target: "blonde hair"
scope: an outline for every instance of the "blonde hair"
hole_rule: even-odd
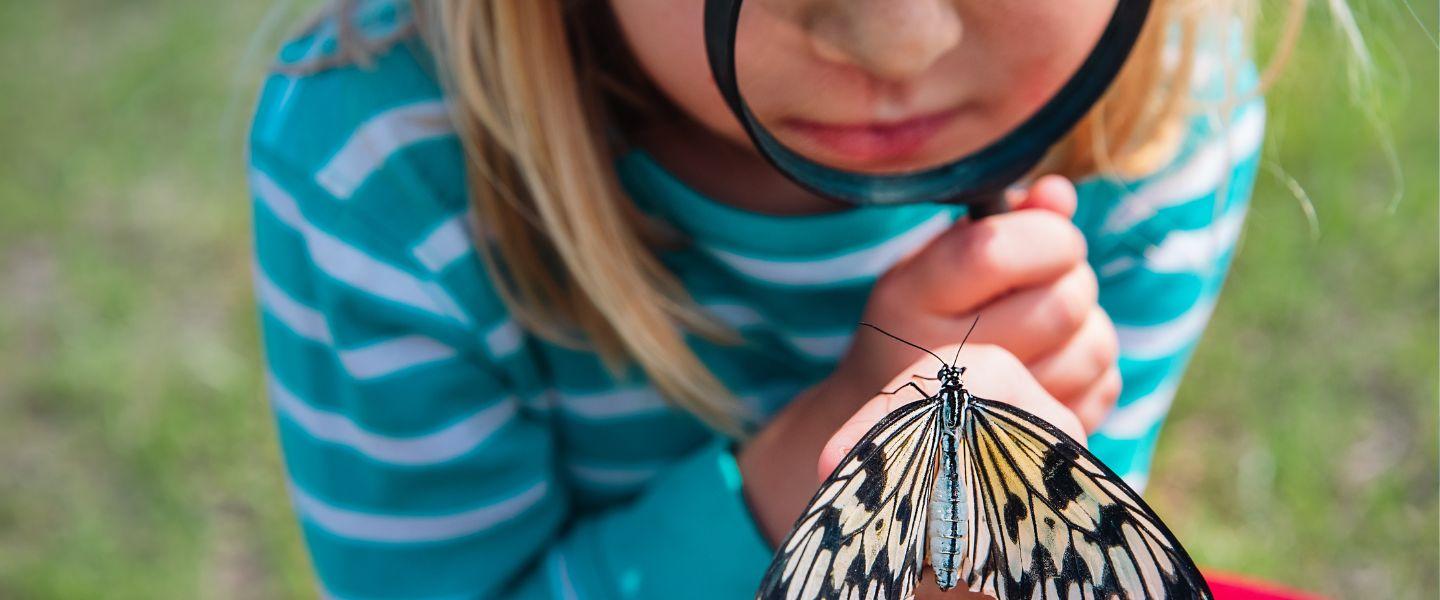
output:
[[[515,317],[528,331],[558,344],[593,349],[614,367],[634,361],[667,399],[724,432],[744,436],[750,415],[685,343],[689,333],[720,341],[737,337],[698,308],[654,252],[662,237],[647,228],[622,190],[613,165],[617,150],[607,135],[617,118],[666,107],[620,43],[593,44],[594,37],[620,35],[603,0],[410,0],[417,28],[440,66],[441,78],[452,102],[457,130],[465,148],[475,226],[486,233],[479,249]],[[1153,0],[1152,15],[1132,55],[1107,95],[1049,155],[1039,169],[1078,178],[1107,173],[1123,176],[1146,173],[1164,164],[1175,150],[1191,107],[1190,85],[1201,27],[1221,23],[1240,27],[1247,42],[1257,0]],[[1261,90],[1275,78],[1298,34],[1308,0],[1289,0],[1289,10],[1270,63],[1263,71]],[[341,28],[343,60],[360,61],[374,48],[348,43]],[[355,1],[340,0],[329,10],[344,22]],[[1343,0],[1328,0],[1334,9],[1345,11]]]

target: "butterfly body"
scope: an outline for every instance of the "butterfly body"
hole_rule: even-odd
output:
[[[1014,406],[974,396],[960,382],[965,369],[945,364],[938,373],[939,391],[931,395],[912,383],[907,385],[926,397],[893,410],[860,439],[823,484],[777,552],[756,597],[763,600],[870,599],[900,600],[912,597],[927,559],[942,590],[960,586],[1004,600],[1039,598],[1049,600],[1213,598],[1198,570],[1170,531],[1127,484],[1077,442],[1047,422]]]
[[[960,553],[964,532],[967,509],[961,484],[959,463],[960,449],[959,431],[964,405],[971,397],[960,381],[960,370],[945,366],[939,374],[941,389],[933,401],[939,402],[938,411],[940,426],[938,430],[940,452],[938,470],[931,498],[929,526],[929,548],[930,562],[940,589],[949,590],[957,585]]]

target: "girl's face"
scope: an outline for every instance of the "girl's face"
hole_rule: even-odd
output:
[[[737,79],[741,91],[757,119],[788,147],[827,165],[865,172],[909,171],[948,162],[993,142],[1036,112],[1078,69],[1109,22],[1116,0],[747,0],[742,8],[736,43]],[[749,148],[749,142],[713,84],[704,50],[703,0],[610,0],[630,47],[653,81],[688,115],[720,135]]]

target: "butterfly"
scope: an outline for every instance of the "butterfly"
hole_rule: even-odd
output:
[[[942,591],[960,585],[1002,600],[1039,598],[1066,600],[1164,598],[1213,598],[1203,578],[1181,544],[1133,489],[1075,440],[1042,419],[1013,406],[972,395],[961,382],[966,369],[867,323],[860,323],[940,359],[937,394],[928,394],[912,381],[898,391],[912,387],[926,397],[888,413],[862,437],[822,485],[783,543],[764,577],[757,598],[761,600],[860,599],[900,599],[912,596],[927,558]]]

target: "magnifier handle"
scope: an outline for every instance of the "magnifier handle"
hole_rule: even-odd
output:
[[[974,201],[969,204],[968,215],[972,221],[975,221],[1006,212],[1009,208],[1003,190],[1002,192],[986,194],[985,196]]]

